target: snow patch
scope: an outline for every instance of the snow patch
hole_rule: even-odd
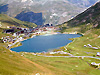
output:
[[[22,0],[22,2],[26,2],[28,0]]]
[[[59,16],[55,13],[53,14],[51,15],[53,16]]]

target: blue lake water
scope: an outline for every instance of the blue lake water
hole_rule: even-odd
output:
[[[23,45],[15,48],[10,49],[13,51],[20,52],[41,52],[45,51],[45,52],[49,51],[53,49],[57,49],[58,48],[66,45],[71,42],[73,41],[67,39],[72,38],[81,37],[81,35],[75,34],[55,34],[57,35],[53,35],[43,36],[45,35],[37,36],[32,38],[21,42]]]

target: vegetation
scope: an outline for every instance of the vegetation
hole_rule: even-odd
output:
[[[98,54],[96,53],[100,51],[100,47],[99,49],[100,46],[100,41],[99,43],[100,37],[99,39],[100,31],[99,33],[100,29],[95,29],[93,30],[87,31],[84,35],[83,37],[77,38],[74,39],[74,42],[67,46],[67,49],[70,50],[71,53],[75,55],[79,55],[84,56],[84,55],[88,56],[92,56]],[[90,44],[94,47],[97,47],[98,49],[94,49],[90,47],[86,46],[88,47],[85,47],[83,46],[88,44]],[[96,34],[96,32],[97,32],[97,33]]]
[[[100,52],[100,41],[99,43],[100,39],[100,31],[99,33],[100,29],[100,23],[99,18],[100,16],[99,14],[100,10],[99,12],[100,7],[99,9],[100,2],[98,2],[98,3],[88,9],[71,20],[67,22],[63,23],[64,24],[57,26],[60,28],[62,33],[67,33],[76,32],[82,34],[83,34],[83,36],[78,38],[73,39],[72,38],[73,42],[69,44],[66,46],[65,46],[67,50],[67,52],[68,52],[74,55],[75,56],[89,56],[98,57],[96,56],[97,52]],[[89,58],[85,58],[87,59],[83,59],[85,63],[86,62],[89,63],[87,64],[91,66],[91,62],[93,62],[100,63],[100,61],[98,60],[91,59]],[[98,72],[96,73],[91,73],[91,75],[99,74]],[[88,45],[89,43],[92,47],[89,47]],[[91,67],[97,68],[97,66],[93,66]],[[95,47],[96,47],[99,49],[92,48]]]
[[[67,32],[75,32],[83,34],[83,36],[79,38],[75,38],[74,41],[74,42],[67,46],[66,47],[71,53],[75,55],[79,55],[84,56],[82,55],[92,56],[96,55],[96,53],[100,51],[100,41],[99,43],[100,38],[99,37],[100,33],[99,30],[100,32],[99,24],[100,26],[99,21],[99,17],[98,19],[99,15],[100,17],[98,9],[100,9],[99,7],[100,3],[99,1],[98,3],[88,9],[71,20],[62,24],[63,25],[59,25],[59,26],[62,30],[60,31],[64,33]],[[88,47],[85,47],[83,46],[88,44],[90,44],[94,47],[96,47],[99,49],[94,49],[87,46]],[[93,18],[94,17],[96,18]]]
[[[5,29],[6,31],[7,27],[8,26],[23,27],[27,27],[25,26],[26,24],[28,28],[29,27],[31,27],[29,25],[33,23],[31,23],[23,22],[14,18],[12,18],[6,15],[2,14],[0,14],[0,25],[3,25],[0,27],[0,74],[3,75],[18,75],[16,74],[21,75],[33,75],[33,74],[37,72],[36,71],[40,69],[36,68],[36,66],[34,66],[34,64],[29,60],[23,57],[18,53],[10,51],[11,50],[5,49],[7,48],[7,44],[6,43],[2,43],[4,42],[1,40],[2,37],[11,36],[12,38],[12,35],[10,34],[3,33]],[[35,24],[32,25],[37,26]],[[34,70],[34,73],[33,72]]]
[[[3,75],[34,75],[36,72],[37,71],[40,69],[36,68],[36,66],[34,66],[34,64],[29,60],[23,57],[19,54],[15,52],[10,51],[5,48],[0,46],[0,74]],[[0,44],[1,46],[1,42]]]
[[[98,75],[100,74],[100,70],[95,68],[98,68],[95,66],[91,66],[91,62],[93,62],[100,63],[100,60],[95,59],[91,58],[78,58],[72,57],[68,58],[62,57],[47,57],[34,55],[34,53],[30,53],[22,52],[18,53],[11,51],[7,49],[6,50],[7,45],[3,43],[2,44],[2,40],[0,40],[0,74],[3,75],[34,75],[38,74],[43,75]],[[73,22],[77,19],[82,20],[80,16],[79,14],[79,16],[70,21],[58,26],[63,30],[60,32],[75,32],[85,34],[81,37],[73,39],[72,37],[73,42],[64,47],[62,47],[59,49],[53,50],[56,51],[62,50],[72,54],[75,56],[90,56],[97,57],[96,54],[96,53],[100,51],[100,34],[99,21],[98,22],[98,26],[97,24],[96,26],[97,22],[93,22],[97,19],[92,20],[86,20],[86,22],[84,23],[80,23],[80,21],[76,23]],[[2,19],[3,20],[0,20],[3,26],[4,27],[12,25],[16,26],[20,26],[25,27],[25,25],[23,25],[27,23],[11,18],[10,18],[5,15],[0,15]],[[7,35],[11,36],[10,34],[6,34],[1,32],[6,28],[0,28],[0,37],[7,36]],[[96,47],[99,49],[92,49],[94,48],[87,46],[88,47],[84,47],[84,45],[90,44],[94,47]],[[84,13],[86,12],[82,13],[85,17]],[[94,9],[95,7],[96,6],[92,7]],[[91,21],[91,23],[87,23],[90,22]],[[66,48],[67,50],[64,49]],[[54,56],[56,55],[51,55]],[[56,56],[58,56],[57,54]]]
[[[70,58],[56,57],[51,57],[51,58],[39,56],[34,56],[33,54],[29,53],[24,53],[24,57],[25,57],[38,64],[43,66],[46,70],[46,72],[45,71],[44,74],[43,74],[40,72],[39,71],[37,72],[41,74],[39,75],[44,75],[45,74],[46,75],[81,75],[79,74],[84,75],[99,75],[100,71],[97,69],[96,69],[88,64],[86,61],[88,60],[88,58],[84,58],[83,60],[80,58]],[[93,60],[98,61],[100,60],[91,59],[91,60],[95,61]],[[50,72],[53,74],[49,74]],[[47,72],[48,72],[48,74],[46,73]]]
[[[7,28],[7,26],[11,26],[22,27],[29,27],[27,28],[32,27],[36,27],[36,24],[23,21],[18,20],[14,18],[8,16],[4,14],[0,14],[0,22],[2,26],[0,27]]]

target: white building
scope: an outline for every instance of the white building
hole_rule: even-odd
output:
[[[97,52],[97,56],[100,56],[100,52]]]
[[[91,65],[94,65],[99,67],[100,63],[96,64],[98,63],[92,62]]]
[[[90,47],[92,47],[92,45],[88,44],[86,44]]]
[[[16,37],[17,35],[18,34],[14,33],[13,36]]]

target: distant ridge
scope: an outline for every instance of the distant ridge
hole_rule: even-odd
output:
[[[100,1],[96,3],[92,6],[82,13],[78,15],[74,18],[71,20],[66,23],[68,23],[67,26],[72,27],[78,26],[90,23],[91,25],[92,23],[94,27],[95,26],[99,28],[100,26]]]
[[[92,5],[99,0],[0,0],[0,4],[6,5],[7,4],[9,5],[7,6],[8,8],[6,12],[3,12],[4,13],[8,15],[9,16],[13,17],[17,17],[17,15],[22,13],[23,11],[27,10],[31,11],[35,13],[40,13],[41,11],[43,20],[44,21],[40,20],[38,17],[40,16],[37,16],[37,19],[39,20],[35,21],[37,20],[33,18],[33,20],[31,16],[30,18],[30,15],[27,15],[28,19],[30,19],[31,17],[32,22],[36,23],[37,25],[41,25],[42,23],[43,22],[45,24],[54,24],[52,25],[63,24],[61,23],[65,22],[74,17],[80,13],[84,10],[91,6]],[[22,15],[20,18],[17,19],[21,19],[23,21],[25,20],[26,22],[25,17],[24,15],[22,19]],[[2,8],[1,10],[6,10]],[[40,21],[39,24],[37,22]],[[29,21],[30,23],[30,20],[26,20]],[[2,11],[0,12],[2,13]]]
[[[21,21],[15,18],[10,17],[5,14],[0,14],[0,23],[2,26],[0,27],[6,28],[8,26],[23,27],[30,27],[28,28],[32,27],[36,27],[37,25],[36,24],[23,21]]]
[[[42,13],[35,13],[31,11],[25,12],[27,11],[23,11],[14,18],[16,18],[22,21],[26,21],[34,23],[38,25],[43,25],[43,22]]]

